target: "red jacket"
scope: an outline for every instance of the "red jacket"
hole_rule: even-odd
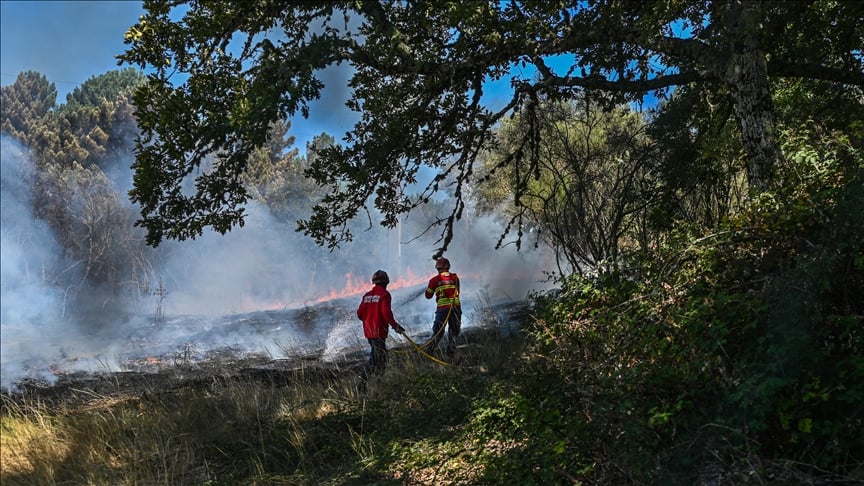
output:
[[[392,299],[389,291],[384,287],[376,284],[371,291],[365,293],[357,310],[357,317],[363,321],[364,334],[367,339],[372,338],[386,338],[388,334],[388,325],[395,328],[398,325],[394,317],[391,306]]]
[[[452,307],[459,308],[461,305],[459,297],[460,293],[460,283],[457,274],[448,272],[441,272],[430,280],[427,288],[425,292],[425,297],[430,300],[433,296],[437,296],[437,309]]]

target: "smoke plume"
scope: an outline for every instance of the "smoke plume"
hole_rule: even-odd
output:
[[[2,368],[2,386],[8,388],[24,376],[53,381],[57,373],[80,371],[120,371],[128,368],[129,357],[164,356],[202,357],[222,347],[265,353],[275,358],[311,354],[326,359],[362,342],[362,329],[354,314],[360,295],[371,288],[370,275],[380,268],[390,273],[395,315],[415,336],[430,332],[435,303],[420,297],[435,272],[433,256],[438,232],[431,231],[422,238],[410,215],[395,229],[358,226],[355,240],[333,251],[318,247],[288,224],[275,220],[264,206],[249,204],[247,223],[223,235],[209,231],[196,240],[164,242],[154,253],[149,274],[139,279],[150,283],[147,290],[112,295],[112,308],[122,307],[123,313],[104,314],[101,319],[79,319],[64,310],[64,293],[55,276],[70,266],[46,223],[33,218],[29,182],[33,169],[24,149],[4,136],[2,147]],[[485,305],[523,299],[531,289],[544,287],[544,272],[552,263],[541,251],[508,249],[493,250],[502,227],[491,218],[468,217],[457,225],[456,234],[447,255],[462,280],[463,328],[477,324],[473,313]],[[129,187],[129,170],[111,171],[118,193]],[[93,291],[91,309],[108,308],[105,293]],[[118,162],[128,168],[130,160]]]

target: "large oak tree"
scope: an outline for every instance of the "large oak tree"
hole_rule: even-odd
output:
[[[861,47],[864,43],[864,4],[856,1],[587,1],[294,1],[198,1],[146,0],[146,15],[126,33],[129,47],[120,60],[150,70],[150,82],[136,94],[137,115],[143,134],[137,144],[135,185],[130,197],[142,207],[139,224],[147,229],[149,243],[156,246],[165,238],[194,238],[209,226],[223,233],[242,221],[247,196],[241,181],[250,153],[266,142],[267,128],[277,120],[308,114],[310,102],[322,95],[322,70],[344,62],[352,68],[348,106],[362,115],[341,145],[322,153],[307,173],[331,191],[299,227],[322,244],[333,246],[351,237],[347,222],[373,202],[383,215],[382,225],[395,225],[398,215],[424,203],[443,184],[452,184],[453,212],[443,221],[441,253],[450,240],[454,221],[462,216],[465,186],[476,183],[475,160],[502,118],[519,111],[526,120],[542,100],[572,100],[582,89],[612,103],[638,99],[682,85],[706,84],[729,97],[745,151],[748,181],[755,192],[770,189],[782,156],[775,138],[771,86],[772,78],[812,78],[848,86],[864,86]],[[418,195],[410,196],[405,189],[416,182],[421,167],[430,167],[439,175]],[[494,104],[486,95],[490,81],[509,82],[507,101]],[[528,130],[524,143],[515,145],[530,156],[537,153],[539,130]],[[197,172],[201,162],[214,153],[219,159],[211,171]],[[183,193],[182,180],[195,177],[195,193]]]

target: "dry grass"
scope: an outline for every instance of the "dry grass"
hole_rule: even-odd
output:
[[[409,409],[427,414],[435,411],[436,403],[427,401],[424,379],[444,382],[464,373],[484,375],[500,365],[496,357],[500,351],[497,341],[490,338],[487,342],[461,346],[459,363],[449,367],[436,364],[408,348],[394,349],[386,375],[372,379],[364,395],[357,392],[357,364],[339,366],[329,372],[312,366],[281,370],[213,370],[180,383],[156,375],[122,374],[58,391],[41,390],[51,400],[37,400],[6,394],[0,416],[0,482],[4,484],[39,485],[64,484],[114,485],[241,484],[359,484],[387,482],[424,484],[426,474],[398,458],[393,444],[405,443],[401,436]],[[461,468],[458,456],[445,469]],[[455,386],[449,385],[436,391],[439,396]],[[447,456],[447,443],[436,446]],[[402,409],[398,418],[387,414]]]
[[[8,485],[7,481],[11,476],[26,475],[31,476],[36,481],[44,481],[48,485],[52,476],[51,471],[39,471],[42,464],[53,464],[62,463],[69,453],[70,447],[63,441],[61,432],[54,424],[53,418],[44,413],[39,412],[39,406],[25,405],[30,410],[25,415],[21,406],[15,407],[0,418],[0,482]]]

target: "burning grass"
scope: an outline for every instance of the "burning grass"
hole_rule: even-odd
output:
[[[57,384],[23,383],[18,392],[2,394],[2,457],[0,480],[3,484],[362,484],[380,482],[422,482],[425,472],[416,476],[412,451],[431,439],[446,456],[449,442],[441,434],[454,429],[467,414],[471,395],[482,389],[484,380],[498,372],[505,350],[516,342],[502,337],[498,331],[479,331],[467,333],[458,362],[444,367],[404,348],[394,348],[386,375],[372,379],[365,394],[357,393],[357,377],[364,356],[350,355],[340,362],[240,360],[189,365],[148,361],[149,371],[59,376]]]

